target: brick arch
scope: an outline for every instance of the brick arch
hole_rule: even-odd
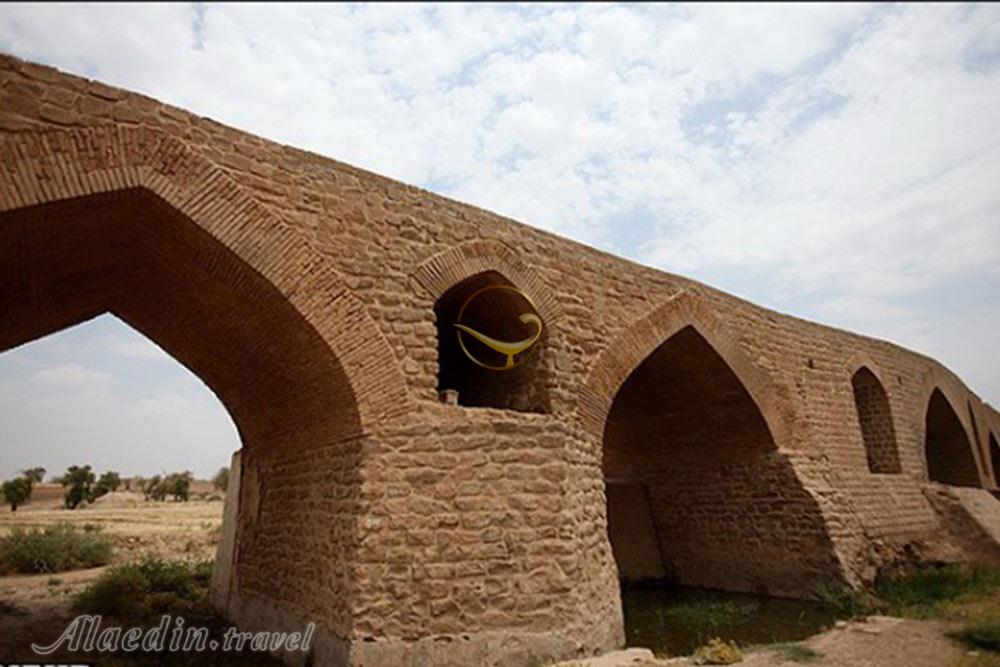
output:
[[[341,277],[307,242],[240,187],[221,169],[181,141],[157,130],[108,126],[73,130],[49,130],[13,133],[0,139],[0,214],[95,195],[135,191],[148,192],[216,240],[277,290],[313,329],[337,359],[357,400],[361,428],[372,431],[378,423],[408,414],[411,399],[391,348],[360,302],[349,291]]]
[[[821,580],[843,576],[819,501],[805,486],[787,452],[778,447],[790,437],[776,406],[765,397],[769,377],[752,363],[694,296],[683,294],[663,304],[617,338],[588,377],[585,407],[602,410],[580,415],[582,422],[600,443],[600,465],[604,481],[607,533],[619,577],[626,580],[665,579],[684,585],[785,594],[808,589]],[[780,544],[797,543],[794,557],[779,554]],[[781,503],[772,506],[768,498],[781,497]],[[767,523],[766,536],[759,529]]]
[[[655,308],[650,313],[626,328],[593,363],[578,397],[576,415],[578,423],[599,441],[616,394],[630,374],[659,346],[686,327],[693,327],[728,365],[757,405],[778,449],[793,449],[796,438],[793,409],[787,390],[766,371],[752,361],[742,350],[737,340],[707,308],[699,299],[687,292],[681,292]]]
[[[914,413],[919,420],[916,431],[920,436],[920,454],[926,465],[927,411],[935,392],[940,393],[957,420],[981,480],[986,478],[987,465],[978,446],[974,441],[973,429],[970,419],[972,415],[965,407],[972,394],[965,386],[960,379],[940,364],[933,364],[925,372],[922,380],[918,406]]]
[[[502,275],[530,298],[548,328],[555,328],[563,313],[562,307],[555,293],[537,271],[524,262],[514,250],[498,240],[487,239],[466,242],[440,252],[426,259],[414,269],[412,276],[435,302],[451,288],[466,279],[481,273],[494,271]]]

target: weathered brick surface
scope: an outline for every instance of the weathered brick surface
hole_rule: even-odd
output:
[[[622,639],[616,568],[608,538],[603,476],[611,473],[647,483],[664,556],[681,579],[740,588],[802,588],[825,576],[861,583],[910,546],[942,540],[942,519],[922,491],[928,477],[925,437],[947,431],[948,450],[965,456],[964,480],[995,489],[1000,416],[938,362],[894,345],[774,313],[687,279],[640,266],[460,203],[334,161],[240,132],[151,99],[8,57],[0,61],[0,351],[111,309],[152,338],[212,386],[239,426],[244,446],[228,612],[246,627],[321,622],[320,664],[515,664],[605,649]],[[459,282],[491,270],[526,292],[548,325],[534,393],[517,411],[440,404],[435,303]],[[615,400],[634,372],[668,340],[683,341],[689,330],[704,340],[689,363],[662,363],[649,386],[677,383],[697,390],[664,394],[681,417],[660,423],[656,404],[619,413]],[[955,416],[946,430],[927,418],[931,399]],[[727,370],[732,391],[716,392],[698,378]],[[721,415],[746,428],[701,428]],[[874,376],[859,392],[852,380],[863,367]],[[745,554],[739,571],[727,550]]]

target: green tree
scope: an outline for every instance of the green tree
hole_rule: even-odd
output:
[[[45,467],[34,467],[22,471],[22,476],[29,481],[29,483],[33,488],[33,485],[42,482],[46,471]]]
[[[12,512],[17,510],[18,506],[25,503],[30,499],[32,492],[32,484],[29,478],[25,477],[20,477],[6,481],[0,487],[5,502],[10,504]]]
[[[112,471],[107,471],[101,475],[94,489],[95,496],[98,497],[102,496],[109,492],[114,492],[121,486],[122,482],[119,473]]]
[[[163,478],[159,475],[143,480],[141,487],[145,500],[151,499],[160,501],[165,500],[167,493]]]
[[[190,486],[193,479],[193,475],[189,470],[182,473],[173,473],[167,476],[164,482],[166,493],[173,496],[174,500],[179,501],[188,501],[190,494]]]
[[[93,488],[96,478],[90,465],[83,466],[70,466],[65,475],[57,481],[66,489],[64,493],[64,504],[67,509],[74,509],[84,502],[91,502],[95,497]]]
[[[215,475],[212,480],[213,487],[217,490],[222,491],[224,494],[227,490],[229,477],[229,467],[221,467]]]

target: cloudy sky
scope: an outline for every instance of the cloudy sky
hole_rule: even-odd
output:
[[[695,278],[778,310],[897,342],[943,360],[988,401],[1000,406],[1000,51],[1000,5],[540,5],[536,6],[388,5],[4,5],[0,15],[0,50],[145,93],[248,131],[349,162],[519,219],[655,267]],[[207,475],[239,445],[234,428],[207,388],[111,317],[105,318],[0,356],[0,475],[33,463],[59,468],[83,458],[142,473],[187,466]]]

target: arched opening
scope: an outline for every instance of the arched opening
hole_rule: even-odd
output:
[[[819,508],[802,486],[786,458],[777,450],[772,434],[758,406],[732,369],[699,332],[689,325],[664,342],[629,375],[614,398],[604,430],[603,467],[606,482],[608,533],[621,580],[630,581],[657,579],[676,584],[794,596],[808,594],[817,580],[838,571]]]
[[[0,351],[7,350],[109,311],[150,339],[204,381],[225,406],[236,425],[243,445],[239,511],[232,580],[241,595],[259,594],[276,606],[291,609],[324,609],[324,622],[335,632],[348,633],[352,562],[359,500],[360,421],[354,392],[341,364],[322,337],[269,281],[205,230],[147,189],[130,189],[14,210],[0,215]],[[259,252],[278,261],[279,247],[269,247],[264,238]]]
[[[542,323],[541,335],[533,345],[513,357],[514,367],[510,369],[485,368],[472,359],[490,366],[503,367],[509,362],[505,356],[465,332],[459,339],[459,331],[455,326],[458,321],[474,330],[500,341],[530,340],[537,331],[536,325],[522,320],[524,313],[538,315],[533,305],[511,282],[498,272],[488,271],[472,276],[451,287],[437,301],[434,308],[438,340],[438,392],[457,392],[458,405],[474,407],[489,407],[527,412],[549,412],[550,406],[546,380],[546,355],[547,331]]]
[[[965,429],[950,403],[940,389],[935,388],[931,395],[927,408],[925,420],[925,451],[929,480],[955,486],[980,487],[980,482],[971,444]]]
[[[990,431],[988,442],[991,463],[993,471],[994,485],[996,486],[1000,486],[1000,446],[994,434]]]
[[[900,473],[901,469],[890,407],[885,389],[873,373],[867,367],[861,367],[852,378],[852,386],[859,424],[866,453],[869,470],[877,474]]]

